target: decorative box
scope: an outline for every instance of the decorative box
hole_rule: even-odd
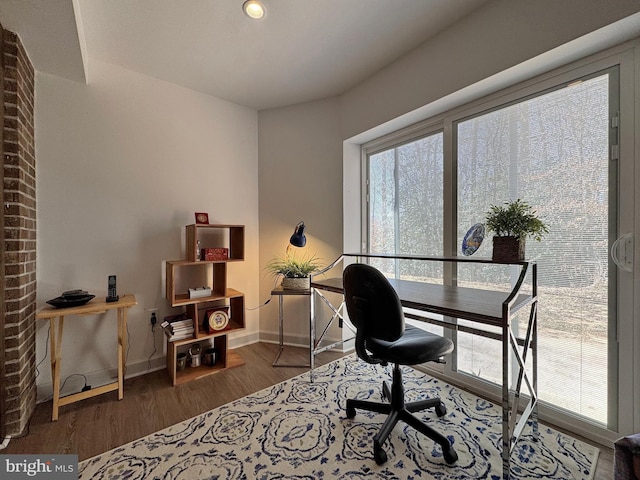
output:
[[[206,261],[210,261],[227,260],[229,257],[229,248],[224,248],[219,247],[217,248],[201,248],[201,259]]]
[[[190,288],[188,289],[189,297],[190,299],[197,298],[202,298],[211,296],[212,292],[212,289],[208,287],[197,287],[195,288]]]

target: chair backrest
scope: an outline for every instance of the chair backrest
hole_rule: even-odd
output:
[[[401,337],[404,332],[405,324],[403,311],[398,295],[385,276],[378,269],[366,264],[357,263],[348,265],[343,272],[343,278],[344,298],[349,318],[357,330],[356,337],[360,336],[365,343],[368,338],[374,338],[391,342]]]

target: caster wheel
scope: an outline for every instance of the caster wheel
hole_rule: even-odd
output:
[[[454,447],[451,447],[447,450],[443,450],[443,456],[445,460],[448,464],[452,464],[454,463],[458,460],[458,456],[456,452],[453,448]]]
[[[346,410],[346,414],[347,418],[352,419],[355,417],[356,413],[356,409],[349,404],[349,402],[347,402]]]
[[[381,465],[385,463],[387,460],[387,455],[385,451],[381,448],[375,448],[374,446],[374,458],[376,462],[377,465]]]
[[[440,402],[435,408],[435,411],[438,417],[442,417],[443,416],[447,413],[447,409],[444,403]]]
[[[381,398],[384,402],[386,400],[391,401],[391,391],[387,383],[383,381],[382,389]]]

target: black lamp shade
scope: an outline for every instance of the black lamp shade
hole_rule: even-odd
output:
[[[296,247],[304,247],[306,244],[306,237],[304,234],[305,226],[303,222],[299,222],[295,227],[294,232],[290,238],[290,244]]]

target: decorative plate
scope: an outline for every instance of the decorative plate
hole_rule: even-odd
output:
[[[95,295],[88,294],[83,296],[61,296],[45,302],[57,308],[66,308],[71,307],[80,306],[85,304],[95,297]]]
[[[209,224],[209,222],[208,213],[200,212],[195,212],[196,225],[197,224]]]
[[[209,314],[208,319],[210,330],[217,331],[221,330],[227,327],[229,320],[227,313],[221,310],[215,310]]]
[[[462,252],[464,256],[469,256],[475,253],[481,245],[484,238],[485,232],[485,228],[483,224],[477,223],[470,228],[464,237],[462,244]]]

